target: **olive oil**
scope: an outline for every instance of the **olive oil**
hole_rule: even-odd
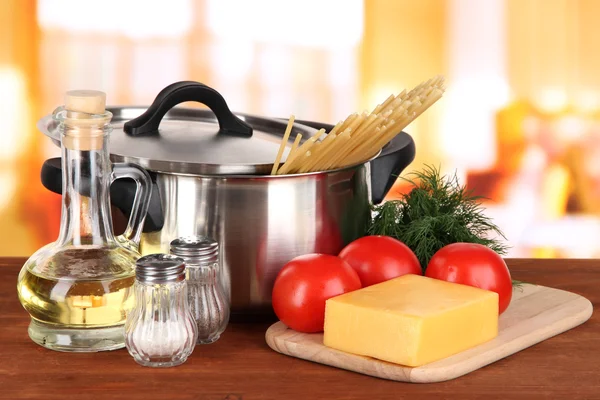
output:
[[[124,323],[127,311],[130,306],[130,289],[134,281],[134,277],[83,280],[55,279],[43,277],[26,270],[23,275],[18,288],[22,303],[25,309],[38,321],[50,324],[62,324],[66,327],[82,328],[95,327],[106,327]]]
[[[33,319],[29,329],[30,337],[39,344],[61,350],[61,346],[66,345],[71,350],[78,348],[78,343],[84,348],[96,346],[115,348],[123,347],[124,343],[123,329],[127,313],[133,302],[132,286],[135,279],[133,265],[140,254],[122,247],[109,248],[94,246],[65,247],[57,251],[44,248],[38,252],[52,254],[51,258],[46,259],[43,254],[37,258],[38,262],[25,266],[20,273],[17,286],[21,303]],[[99,335],[89,333],[93,330],[99,331]]]

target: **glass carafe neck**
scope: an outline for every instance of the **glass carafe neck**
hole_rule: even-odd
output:
[[[110,130],[110,113],[105,117],[93,115],[89,118],[81,117],[81,113],[76,120],[65,110],[55,113],[55,118],[60,122],[62,161],[62,213],[60,231],[58,242],[61,246],[72,245],[76,246],[85,245],[106,245],[115,242],[112,226],[112,219],[110,209],[110,187],[112,170],[108,150],[108,141]]]

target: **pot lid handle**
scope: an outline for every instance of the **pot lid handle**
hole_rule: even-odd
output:
[[[172,108],[178,104],[189,101],[196,101],[204,104],[212,110],[218,120],[219,126],[219,133],[245,137],[252,137],[253,130],[251,126],[233,114],[230,110],[221,94],[212,88],[199,82],[189,81],[181,81],[172,84],[163,89],[156,97],[154,101],[148,109],[142,114],[136,118],[129,121],[124,124],[124,131],[128,134],[135,136],[153,134],[158,133],[159,126],[165,114]]]

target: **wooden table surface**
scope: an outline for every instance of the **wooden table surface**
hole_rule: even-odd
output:
[[[138,366],[124,349],[111,352],[80,354],[54,352],[35,345],[27,336],[28,316],[18,302],[16,291],[17,275],[24,259],[0,259],[0,399],[7,399],[163,399],[167,400],[280,399],[397,399],[401,398],[422,399],[536,399],[541,398],[600,399],[600,319],[597,312],[583,325],[456,380],[435,384],[406,384],[378,379],[281,355],[269,349],[263,339],[267,324],[231,324],[218,343],[198,347],[185,364],[176,368],[154,369]],[[538,260],[521,259],[507,261],[515,279],[571,291],[587,297],[596,307],[600,301],[600,260]]]

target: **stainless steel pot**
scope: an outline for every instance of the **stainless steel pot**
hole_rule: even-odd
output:
[[[369,162],[333,171],[279,176],[268,176],[287,121],[231,113],[222,97],[215,90],[194,82],[179,82],[164,89],[150,107],[119,107],[107,108],[114,114],[111,141],[111,158],[116,161],[137,163],[149,171],[154,181],[153,194],[141,242],[141,254],[168,252],[170,241],[177,237],[195,234],[206,235],[216,239],[220,244],[223,269],[223,283],[230,293],[232,306],[232,320],[271,314],[270,297],[274,278],[283,265],[296,256],[314,252],[336,254],[349,242],[363,235],[370,217],[370,204],[381,202],[397,176],[415,157],[414,141],[405,133],[401,133],[375,158]],[[111,202],[128,217],[136,188],[132,183],[116,181],[111,190]],[[52,159],[45,162],[42,171],[42,182],[50,190],[61,194],[60,159]],[[333,126],[300,120],[294,126],[293,132],[302,132],[305,140],[322,127],[330,130]],[[211,110],[172,108],[183,101],[199,101],[209,106]],[[39,123],[40,129],[53,139],[58,140],[51,120],[44,118]]]

